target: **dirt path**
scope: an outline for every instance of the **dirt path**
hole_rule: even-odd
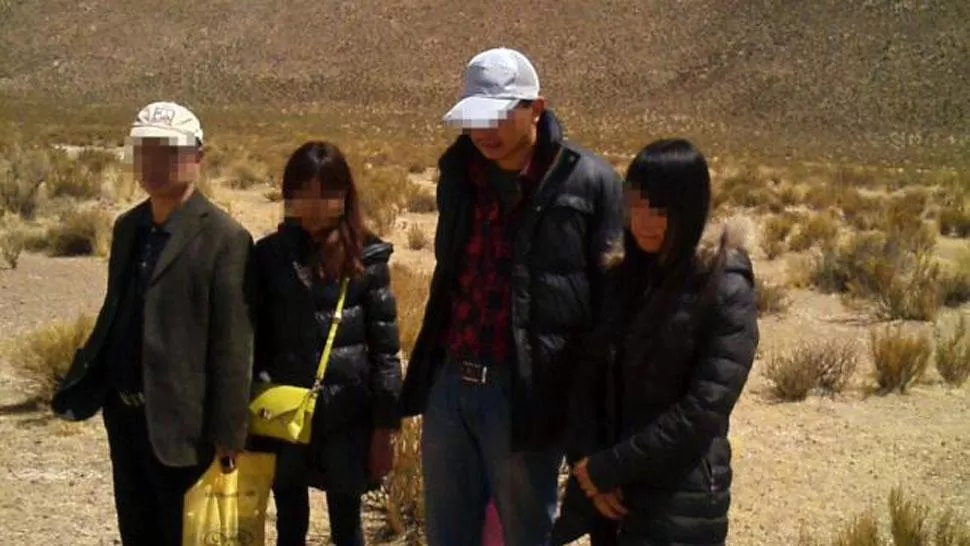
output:
[[[899,483],[935,506],[952,506],[964,520],[970,521],[970,469],[964,464],[970,452],[970,398],[966,389],[952,391],[931,382],[918,386],[910,395],[864,398],[854,392],[837,399],[812,398],[800,404],[772,404],[765,398],[766,383],[761,374],[766,356],[799,340],[838,336],[864,341],[868,329],[859,316],[843,308],[837,298],[795,290],[790,311],[785,316],[762,319],[762,354],[733,419],[732,437],[735,441],[735,483],[730,544],[746,546],[794,544],[800,526],[815,527],[825,536],[858,513],[875,505],[883,519],[888,490]],[[107,448],[99,417],[78,426],[46,421],[38,414],[0,415],[0,510],[5,545],[53,544],[92,545],[113,544],[115,529]],[[96,258],[54,259],[25,254],[18,270],[0,270],[0,341],[51,319],[72,319],[78,312],[95,312],[104,294],[104,261]],[[275,226],[276,205],[251,192],[228,192],[220,195],[232,203],[233,211],[258,236]],[[435,215],[405,215],[390,238],[398,249],[393,259],[427,269],[434,264],[429,250],[408,251],[403,226],[416,221],[432,235]],[[0,362],[0,406],[22,402],[26,387],[9,362]],[[311,544],[325,544],[327,533],[324,497],[314,492]],[[772,281],[784,269],[777,262],[755,266]],[[368,511],[369,529],[379,525],[378,515]],[[272,537],[274,509],[271,502],[268,531]]]

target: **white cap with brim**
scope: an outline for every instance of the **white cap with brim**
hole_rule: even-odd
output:
[[[137,141],[146,138],[168,139],[171,146],[194,146],[203,142],[203,132],[199,119],[189,110],[183,106],[170,102],[155,102],[145,107],[138,113],[129,133],[130,140]]]
[[[521,100],[534,100],[539,98],[539,83],[538,76],[531,62],[520,52],[506,48],[494,48],[478,54],[468,63],[464,76],[464,86],[461,100],[444,115],[443,120],[446,124],[463,128],[494,128]]]

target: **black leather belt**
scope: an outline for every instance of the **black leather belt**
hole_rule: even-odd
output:
[[[489,375],[489,367],[485,365],[469,360],[465,360],[455,359],[455,364],[458,368],[461,379],[467,383],[477,384],[481,385],[487,382]]]

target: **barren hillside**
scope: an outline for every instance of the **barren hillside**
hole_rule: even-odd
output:
[[[772,142],[781,146],[857,150],[856,155],[905,155],[923,149],[967,156],[970,84],[970,5],[963,1],[867,0],[824,0],[816,2],[721,0],[619,2],[552,1],[467,3],[436,0],[366,0],[353,2],[186,0],[51,2],[0,2],[0,97],[67,101],[72,104],[140,102],[166,94],[202,107],[247,103],[277,107],[346,104],[409,114],[439,114],[455,94],[462,65],[480,48],[502,44],[522,49],[535,60],[545,88],[556,104],[574,112],[573,126],[623,120],[622,131],[655,133],[673,130],[722,135],[732,141]]]

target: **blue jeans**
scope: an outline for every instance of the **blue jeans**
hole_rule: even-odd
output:
[[[545,546],[556,514],[558,475],[563,455],[557,451],[542,451],[511,452],[508,370],[500,368],[489,370],[489,380],[483,384],[466,383],[462,380],[455,364],[446,359],[431,389],[422,425],[422,461],[425,487],[426,533],[429,546],[477,546],[481,544],[486,506],[490,498],[494,498],[502,525],[505,544],[517,546]]]

